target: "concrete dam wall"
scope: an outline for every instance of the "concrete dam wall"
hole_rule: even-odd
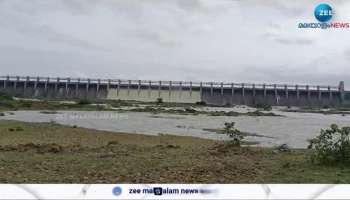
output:
[[[0,91],[12,95],[19,97],[32,98],[57,99],[73,99],[130,100],[154,102],[160,97],[166,102],[191,103],[204,102],[208,104],[221,106],[226,105],[251,105],[262,104],[288,106],[337,106],[343,104],[348,101],[346,97],[348,96],[344,89],[344,83],[340,82],[339,86],[286,85],[276,84],[261,84],[229,83],[201,82],[160,81],[126,80],[103,79],[56,78],[38,77],[1,76],[0,79]]]

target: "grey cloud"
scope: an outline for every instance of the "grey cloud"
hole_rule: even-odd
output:
[[[202,5],[199,0],[178,0],[176,1],[178,5],[178,6],[184,9],[184,10],[191,11],[198,9],[199,9],[203,6]]]
[[[312,8],[319,2],[315,0],[311,1],[247,0],[236,1],[226,0],[217,1],[209,0],[53,0],[48,1],[38,0],[7,0],[1,1],[0,12],[0,73],[5,74],[33,75],[78,76],[142,79],[162,79],[246,82],[312,83],[335,84],[340,80],[350,79],[350,75],[345,70],[346,59],[350,61],[350,51],[347,45],[350,41],[347,31],[331,30],[298,30],[296,22],[303,16],[312,16]],[[334,7],[346,6],[347,1],[333,1]],[[315,61],[326,55],[328,60]],[[333,67],[327,73],[328,65]],[[342,38],[341,44],[338,38]]]
[[[75,37],[70,36],[66,34],[60,33],[48,26],[41,26],[37,31],[36,33],[38,33],[42,35],[46,35],[46,36],[49,40],[54,42],[61,43],[69,45],[76,47],[82,48],[85,50],[91,50],[104,51],[108,51],[110,50],[104,47],[100,46],[99,46],[87,41],[79,39]]]
[[[350,61],[350,49],[346,50],[345,49],[344,54],[345,58]]]
[[[45,25],[41,25],[43,26],[31,27],[21,27],[20,30],[22,32],[37,37],[42,37],[46,38],[50,41],[57,43],[65,44],[70,45],[76,47],[82,48],[85,50],[92,50],[107,51],[108,49],[99,46],[87,41],[79,39],[75,37],[55,31],[52,27]]]
[[[65,8],[67,8],[74,14],[89,14],[90,11],[93,11],[92,7],[96,5],[96,2],[94,1],[88,0],[84,1],[78,0],[62,0],[62,4],[63,4]],[[93,5],[90,5],[91,4]]]
[[[143,30],[129,30],[129,32],[130,33],[126,34],[129,38],[130,36],[145,40],[146,42],[150,42],[154,43],[158,45],[169,47],[175,46],[180,44],[180,42],[173,38],[170,38],[165,36],[162,33],[150,30],[145,29]]]
[[[275,38],[275,41],[279,43],[284,44],[291,45],[289,44],[305,45],[311,45],[313,42],[313,40],[304,38],[286,39],[288,38]]]
[[[307,38],[303,36],[285,35],[282,32],[280,26],[276,25],[270,25],[271,29],[279,30],[276,32],[278,33],[273,33],[270,31],[261,35],[261,38],[264,39],[270,40],[284,45],[311,45],[315,42],[311,38]]]
[[[25,22],[17,19],[17,22],[11,25],[11,27],[19,33],[24,35],[29,36],[35,37],[41,39],[46,39],[51,42],[69,45],[72,46],[85,49],[86,50],[91,50],[106,51],[109,49],[94,44],[88,41],[77,38],[73,36],[58,32],[53,27],[46,25],[41,25],[25,24]]]

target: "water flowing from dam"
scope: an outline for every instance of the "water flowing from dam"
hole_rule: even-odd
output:
[[[244,132],[251,133],[251,136],[246,137],[246,141],[258,142],[257,146],[265,146],[270,147],[286,143],[290,146],[296,148],[306,148],[308,144],[307,140],[313,138],[319,134],[321,128],[327,128],[330,124],[335,123],[341,126],[350,125],[350,117],[346,115],[335,114],[329,115],[314,113],[301,113],[285,112],[277,110],[273,110],[274,113],[284,115],[280,117],[272,116],[216,116],[198,115],[160,114],[155,114],[144,112],[125,112],[103,111],[59,111],[56,113],[49,114],[38,111],[15,111],[0,118],[4,120],[15,120],[29,122],[48,122],[53,121],[60,124],[67,125],[75,125],[79,127],[118,132],[155,135],[162,134],[168,134],[184,136],[189,136],[219,140],[225,140],[230,139],[225,135],[216,133],[210,130],[223,128],[224,122],[235,122],[238,129]],[[224,108],[206,108],[206,110],[233,110]]]

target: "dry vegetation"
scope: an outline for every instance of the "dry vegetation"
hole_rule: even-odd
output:
[[[68,127],[50,123],[27,123],[11,121],[0,121],[0,182],[5,183],[121,183],[164,183],[168,182],[175,183],[350,183],[350,168],[339,166],[328,166],[314,165],[308,160],[310,151],[306,150],[293,150],[289,152],[279,152],[273,149],[265,148],[241,147],[233,146],[209,140],[187,137],[163,135],[159,136],[149,136],[133,134],[115,133],[87,129],[76,127]]]

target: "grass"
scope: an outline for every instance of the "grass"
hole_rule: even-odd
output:
[[[276,153],[275,149],[250,147],[233,147],[226,144],[204,139],[166,135],[154,136],[120,133],[114,133],[74,127],[63,126],[52,123],[28,123],[12,121],[0,121],[0,182],[5,183],[136,183],[146,182],[151,183],[299,183],[350,183],[350,168],[339,166],[321,166],[312,164],[308,161],[310,150],[293,150],[290,152]]]

